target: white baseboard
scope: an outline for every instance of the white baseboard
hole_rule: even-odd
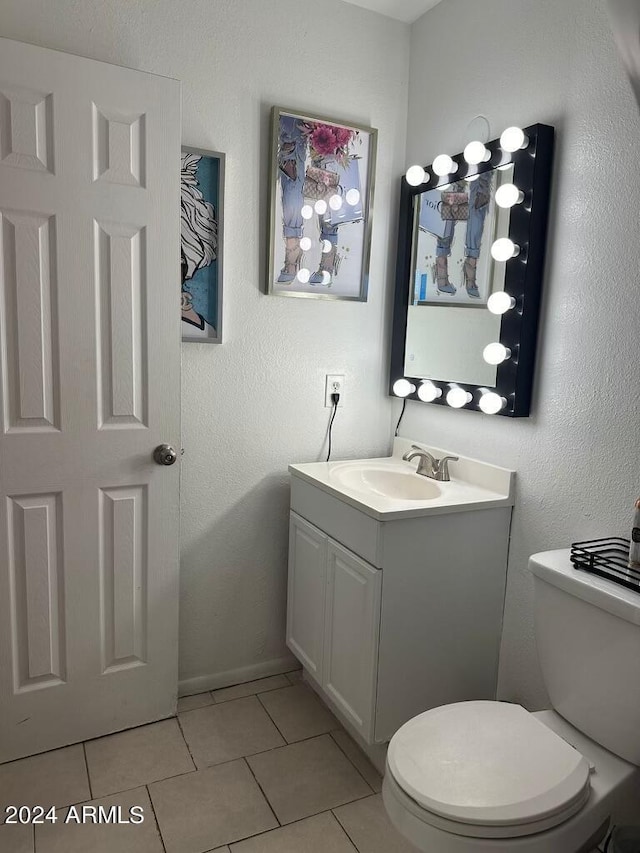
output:
[[[182,697],[196,694],[211,690],[218,689],[298,669],[300,665],[296,658],[292,656],[288,656],[232,670],[181,680],[178,684],[178,695]]]

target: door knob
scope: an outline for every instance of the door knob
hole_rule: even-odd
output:
[[[160,465],[169,466],[174,464],[177,458],[177,454],[174,448],[168,444],[161,444],[154,449],[153,456],[155,462]]]

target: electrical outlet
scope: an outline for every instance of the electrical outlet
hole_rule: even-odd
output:
[[[341,408],[344,404],[344,393],[345,375],[330,375],[326,375],[325,390],[325,407],[332,407],[333,403],[331,397],[332,393],[340,393],[340,398],[338,404]]]

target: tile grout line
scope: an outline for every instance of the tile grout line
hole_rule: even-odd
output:
[[[283,827],[266,793],[262,787],[246,757],[243,757],[241,760],[245,763],[248,768],[250,773],[263,796],[266,802],[278,825],[278,828]]]
[[[333,729],[325,733],[329,735],[334,743],[358,773],[374,795],[377,793],[356,764],[333,736],[334,732],[343,732],[350,738],[348,731],[342,726],[330,707],[310,688],[322,707],[324,708],[333,716],[340,727],[337,729]],[[362,756],[371,763],[364,751]],[[353,741],[357,749],[358,747],[357,743]],[[374,765],[372,764],[373,769],[377,771]]]
[[[278,726],[277,722],[270,713],[268,708],[260,698],[261,694],[255,694],[255,698],[257,698],[260,704],[265,711],[272,722],[285,742],[285,745],[292,745],[297,743],[301,743],[326,734],[330,735],[332,731],[344,730],[341,726],[340,729],[331,729],[324,731],[291,741],[288,740]],[[334,717],[339,725],[341,725],[329,707],[320,702],[320,706]],[[295,684],[289,686],[294,687],[299,686]],[[273,692],[275,691],[265,691],[262,693]],[[312,693],[317,702],[317,697]],[[279,689],[289,689],[287,688],[276,688]]]
[[[258,700],[259,704],[265,712],[272,723],[283,740],[285,745],[290,745],[290,743],[284,735],[278,726],[276,722],[270,713],[268,709],[261,700],[259,694],[256,694],[256,699]],[[282,747],[277,748],[283,748]]]
[[[90,796],[90,800],[94,800],[93,793],[90,772],[88,764],[88,760],[86,750],[86,742],[83,741],[82,743],[85,766],[87,774],[87,778]]]
[[[193,774],[197,769],[192,770],[144,783],[140,782],[134,786],[109,792],[96,796],[90,791],[90,798],[88,799],[77,801],[64,805],[56,806],[56,809],[69,809],[73,806],[75,807],[85,805],[95,800],[101,800],[110,797],[115,797],[123,793],[127,793],[151,785]],[[231,761],[227,761],[223,764],[231,763]],[[222,766],[220,765],[210,765],[213,766]]]
[[[312,818],[327,814],[331,816],[336,822],[338,827],[344,832],[348,840],[352,845],[356,853],[361,853],[347,832],[334,814],[332,809],[325,809],[325,810],[291,821],[285,824],[281,824],[277,827],[247,836],[228,842],[221,846],[231,848],[232,845],[241,844],[247,841],[267,835],[280,829],[286,829],[296,825]],[[220,847],[215,847],[205,853],[214,853],[222,848]],[[333,808],[340,808],[344,805],[349,805],[356,801],[351,801]]]
[[[274,747],[267,750],[263,750],[263,752],[268,752],[274,749],[281,749],[285,746],[294,746],[300,744],[322,737],[326,736],[330,736],[331,732],[329,731],[326,731],[307,736],[290,742],[286,740],[283,735],[285,742],[284,746]],[[253,753],[257,755],[262,753]],[[274,721],[274,725],[277,727]]]
[[[178,725],[179,730],[191,759],[195,772],[199,769],[194,759],[189,745],[186,738],[178,715],[177,714],[175,718]],[[176,774],[179,775],[187,775],[185,774]],[[162,779],[157,781],[163,781]],[[166,778],[171,778],[170,776]]]
[[[328,733],[334,743],[358,773],[361,777],[365,783],[369,787],[373,794],[377,793],[361,771],[347,753],[333,736],[333,732]],[[364,757],[368,759],[365,753]]]
[[[259,706],[264,710],[268,718],[284,742],[276,746],[243,755],[240,755],[235,758],[227,759],[221,762],[216,762],[212,764],[206,764],[201,767],[197,765],[193,756],[182,727],[181,722],[177,716],[176,717],[181,733],[188,750],[196,772],[200,770],[203,770],[240,760],[274,751],[274,750],[283,748],[290,745],[265,707],[259,699],[258,695],[253,695],[227,701],[231,702],[254,698],[258,700]],[[204,706],[203,708],[193,709],[193,711],[203,710],[208,707],[214,706]],[[309,740],[319,735],[314,735],[303,740]],[[187,711],[186,714],[192,713],[192,711]],[[178,776],[188,774],[175,774]],[[175,776],[165,778],[175,778]],[[155,780],[159,782],[165,780]],[[227,703],[218,703],[222,705]]]
[[[290,821],[286,823],[280,823],[280,822],[274,812],[274,816],[279,826],[252,835],[241,838],[231,842],[227,842],[228,846],[246,841],[247,840],[261,836],[280,829],[285,829],[296,824],[301,823],[306,820],[328,813],[333,813],[333,809],[341,808],[371,797],[377,795],[368,793],[364,795],[329,808],[325,808],[320,811],[312,813]],[[256,778],[256,783],[264,795],[272,812],[273,810],[268,799],[262,790],[259,783]],[[346,830],[344,830],[350,841],[351,839]],[[339,821],[338,822],[340,827],[344,829]],[[213,848],[213,850],[217,850],[219,848]],[[334,815],[337,821],[339,819]],[[239,759],[243,761],[247,759]],[[213,851],[209,851],[209,853],[213,853]]]
[[[200,710],[204,708],[209,707],[216,704],[215,700],[212,695],[210,691],[205,691],[201,694],[194,694],[194,696],[198,696],[208,693],[210,700],[207,704],[201,705],[191,708],[184,710],[179,710],[179,703],[184,700],[191,698],[193,698],[193,696],[179,697],[174,716],[177,717],[179,714],[188,713],[194,710]]]
[[[332,808],[331,813],[338,824],[348,838],[350,842],[358,853],[362,853],[352,837],[344,826],[340,821],[338,817],[335,812]],[[334,808],[340,808],[339,806]]]
[[[334,808],[341,808],[359,801],[357,800],[352,800],[333,807],[326,808],[321,811],[312,813],[288,822],[284,824],[280,824],[280,828],[284,829],[325,814],[332,814]],[[366,799],[372,795],[367,794],[366,796],[360,799]],[[276,831],[274,830],[268,830],[264,832]],[[258,833],[262,835],[266,833]],[[238,842],[230,842],[234,844]]]
[[[333,731],[343,731],[348,734],[344,728],[334,729],[304,738],[293,741],[288,741],[278,726],[275,720],[264,703],[260,700],[260,695],[256,693],[256,697],[284,741],[286,746],[290,746],[298,743],[302,743],[328,734],[331,740],[344,756],[362,779],[374,796],[377,793],[350,757],[342,748],[332,735]],[[283,746],[269,748],[259,753],[254,753],[251,755],[257,755],[272,751],[275,749],[282,749]],[[326,709],[331,713],[331,709]],[[273,691],[264,691],[268,693]],[[364,755],[365,758],[369,759]]]
[[[242,699],[258,697],[267,693],[289,688],[297,685],[289,683],[278,687],[274,687],[263,690],[258,693],[251,693],[241,696],[226,699],[216,700],[213,695],[213,691],[208,691],[212,697],[212,702],[208,705],[206,705],[184,711],[176,712],[176,718],[180,712],[183,714],[213,706],[224,704]],[[230,689],[228,688],[219,688],[222,689]],[[194,694],[198,696],[202,694]],[[183,698],[190,698],[188,697],[180,697]]]
[[[270,692],[274,692],[277,690],[287,689],[289,687],[296,685],[289,683],[278,687],[273,687],[265,689],[255,693],[246,694],[246,695],[233,698],[229,699],[223,699],[215,702],[215,704],[224,704],[231,701],[236,701],[236,699],[247,698],[254,696],[258,697],[259,696]],[[220,688],[223,689],[231,689],[229,688]]]
[[[61,747],[57,747],[53,750],[47,750],[42,753],[35,753],[38,754],[44,754],[63,748],[81,743],[88,743],[113,737],[117,735],[122,734],[169,721],[177,715],[173,714],[156,720],[149,721],[120,729],[82,741],[82,740]]]
[[[280,731],[274,721],[274,725],[278,732],[283,737],[284,743],[280,745],[238,756],[234,758],[225,759],[224,761],[216,762],[212,764],[206,764],[201,767],[196,767],[196,771],[209,769],[227,764],[231,762],[267,754],[284,748],[301,744],[324,737],[329,736],[336,746],[340,749],[339,745],[331,737],[331,731],[327,731],[305,737],[294,741],[288,742],[280,732]],[[176,778],[179,776],[186,775],[195,771],[187,771],[186,773],[176,774],[174,776],[166,777],[167,779]],[[375,790],[371,789],[373,794],[377,793]],[[353,763],[346,756],[350,764]],[[165,780],[154,780],[159,782]],[[332,730],[335,731],[342,731],[342,729],[338,730]],[[242,697],[246,699],[251,697]],[[370,795],[368,792],[366,796]]]
[[[338,808],[342,808],[343,806],[347,806],[376,795],[375,793],[370,793],[370,792],[331,807],[322,809],[322,810],[293,820],[281,825],[283,828],[291,825],[295,823],[298,823],[309,818],[316,817],[329,811],[330,812]]]
[[[240,682],[236,684],[227,685],[226,687],[213,688],[208,691],[213,695],[216,692],[220,692],[224,690],[230,690],[237,687],[242,687],[249,684],[254,684],[283,676],[288,682],[287,673],[276,673],[273,675],[264,677],[246,682]],[[256,691],[245,695],[257,695],[258,692],[268,692],[288,686],[290,684],[286,684],[279,687],[271,687],[261,691]],[[290,672],[299,671],[297,670],[293,670]],[[245,697],[236,697],[240,699]]]
[[[94,795],[89,777],[89,790],[90,798],[86,800],[82,800],[69,805],[80,805],[85,804],[95,799],[103,799],[103,798],[116,796],[121,793],[126,793],[141,787],[147,787],[152,784],[156,784],[189,775],[193,774],[193,773],[210,769],[214,767],[219,767],[238,761],[244,761],[248,764],[247,758],[261,756],[277,750],[282,749],[288,746],[292,746],[323,737],[330,736],[330,732],[324,732],[290,743],[286,742],[282,745],[246,755],[213,764],[203,766],[202,769],[196,766],[185,738],[186,745],[193,763],[194,763],[194,769],[181,773],[171,775],[144,783],[139,783],[129,787],[115,791],[111,791],[95,796]],[[354,799],[341,804],[335,808],[363,799],[370,796],[376,795],[376,793],[366,781],[366,779],[364,780],[370,789],[370,791],[363,795]],[[310,817],[316,816],[331,809],[323,809],[323,810],[304,817],[283,825],[278,820],[279,826],[289,825],[300,821]],[[87,767],[87,775],[89,776],[88,767],[86,760],[86,752],[85,754],[85,763]],[[339,749],[343,752],[333,738],[331,739]],[[348,759],[350,764],[352,764],[348,756],[344,755]],[[254,775],[252,769],[250,768],[252,775]],[[262,792],[262,787],[257,783],[261,790]],[[65,809],[71,806],[64,806]],[[250,697],[242,697],[246,699]],[[265,793],[265,798],[268,799]]]
[[[285,677],[289,680],[290,684],[294,685],[301,682],[304,684],[303,679],[301,674],[300,677],[293,681],[289,678],[290,675],[295,672],[295,673],[299,672],[302,673],[303,669],[297,669],[287,673],[284,673]]]
[[[158,835],[159,836],[164,853],[167,853],[166,847],[163,836],[161,831],[159,821],[155,809],[149,788],[148,784],[144,786],[148,796],[151,808],[154,818]]]

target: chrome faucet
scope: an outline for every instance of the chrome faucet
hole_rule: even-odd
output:
[[[435,458],[432,454],[416,445],[412,445],[412,450],[406,452],[402,458],[405,461],[410,461],[418,456],[420,460],[416,472],[418,474],[442,482],[446,482],[450,481],[450,477],[448,465],[449,461],[458,461],[458,457],[452,456],[446,456],[440,459]]]

